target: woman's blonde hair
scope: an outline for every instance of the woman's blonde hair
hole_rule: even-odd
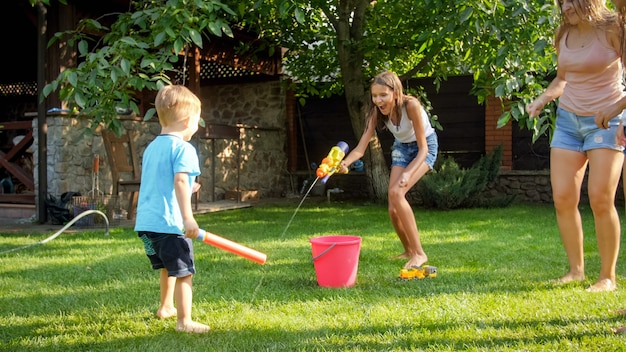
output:
[[[161,88],[157,94],[155,101],[155,106],[160,124],[163,126],[167,126],[171,123],[189,118],[195,115],[199,115],[201,110],[201,103],[198,97],[186,87],[181,85],[169,85]]]
[[[623,64],[625,57],[624,53],[625,42],[622,16],[610,10],[606,5],[605,0],[571,0],[574,8],[581,21],[588,23],[595,28],[607,31],[619,31],[620,45],[620,50],[619,54]],[[565,34],[572,26],[568,21],[567,17],[562,11],[562,6],[563,0],[555,0],[556,4],[561,14],[561,23],[556,32],[554,45],[558,47],[560,41]]]

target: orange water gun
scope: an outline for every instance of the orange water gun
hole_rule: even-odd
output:
[[[342,161],[349,149],[348,144],[342,141],[339,141],[336,146],[332,147],[328,155],[324,158],[319,166],[316,171],[316,176],[320,179],[322,183],[326,183],[326,182],[331,175],[340,170],[340,162]]]

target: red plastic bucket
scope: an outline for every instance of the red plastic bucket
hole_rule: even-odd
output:
[[[355,236],[340,236],[322,236],[309,239],[312,245],[312,260],[314,264],[318,284],[323,287],[339,288],[346,287],[351,287],[355,284],[358,268],[358,263],[360,251],[361,237]]]

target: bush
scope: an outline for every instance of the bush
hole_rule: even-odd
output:
[[[481,207],[504,207],[510,205],[514,199],[514,196],[508,196],[488,198],[484,196],[484,190],[498,177],[503,148],[499,146],[491,153],[484,155],[470,169],[463,169],[450,157],[444,157],[436,164],[434,170],[424,176],[418,183],[417,192],[424,206],[443,210],[450,209]]]

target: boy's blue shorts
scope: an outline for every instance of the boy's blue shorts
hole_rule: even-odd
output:
[[[413,159],[417,156],[418,148],[417,142],[402,143],[397,140],[395,140],[392,146],[391,153],[392,162],[390,166],[398,166],[406,168]],[[428,153],[424,162],[432,169],[433,169],[437,156],[438,150],[438,139],[436,133],[433,133],[426,137],[428,148]]]
[[[168,272],[168,276],[179,277],[184,277],[195,274],[194,259],[192,240],[183,236],[185,235],[160,233],[144,231],[139,231],[138,235],[143,242],[145,251],[152,265],[152,268],[156,270],[165,268]]]
[[[557,111],[556,126],[550,146],[553,148],[558,148],[581,152],[585,152],[589,150],[602,148],[623,151],[624,147],[617,143],[616,137],[620,119],[620,114],[610,121],[608,129],[602,129],[597,126],[594,121],[594,116],[580,116],[558,107]]]

